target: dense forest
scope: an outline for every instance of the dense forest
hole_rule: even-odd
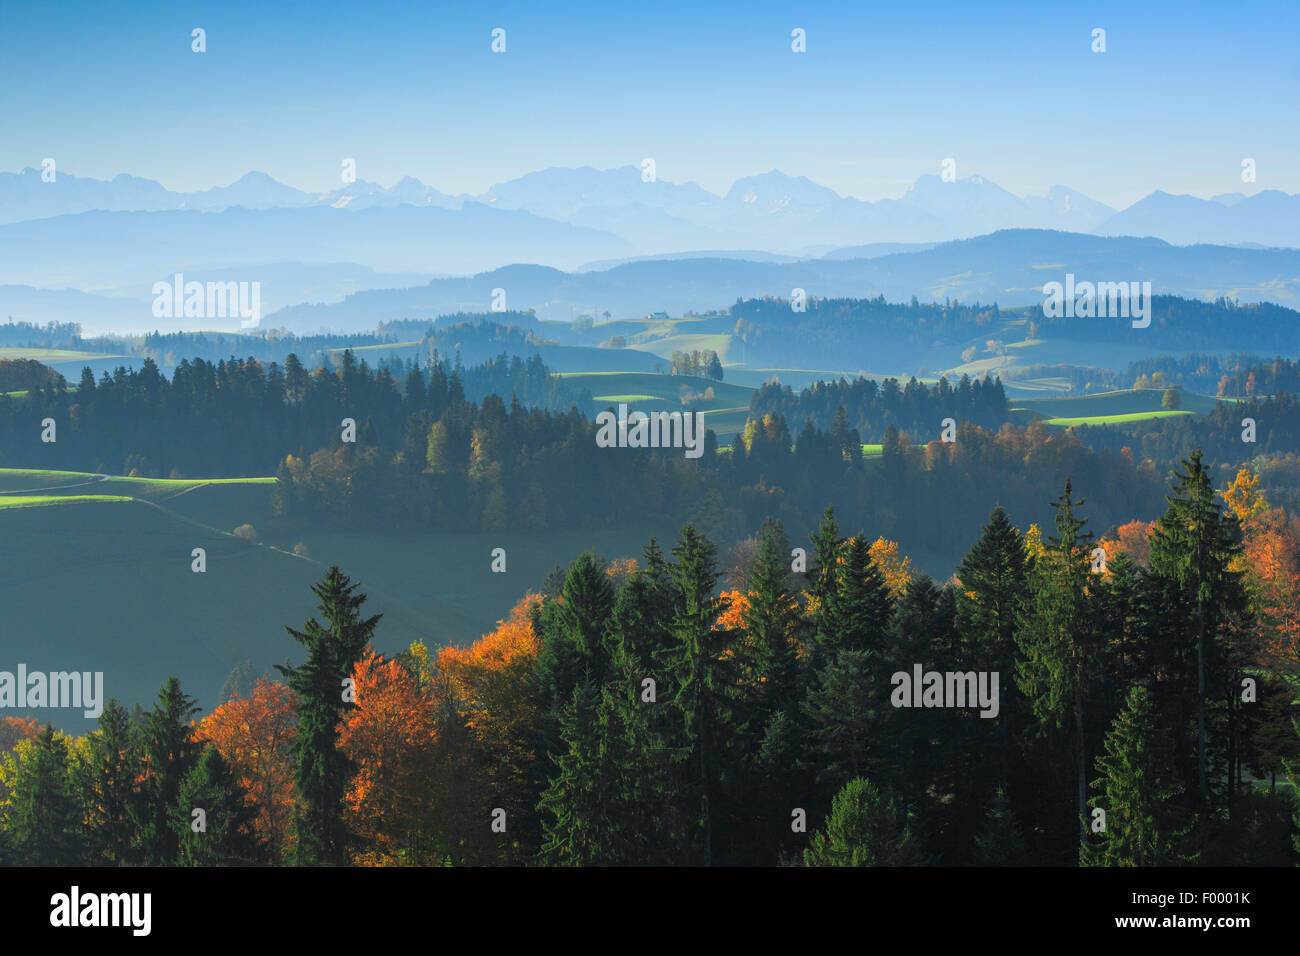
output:
[[[866,368],[905,366],[936,342],[955,342],[997,327],[1001,315],[996,304],[920,303],[914,296],[910,304],[888,303],[883,296],[873,299],[809,298],[803,311],[795,311],[790,300],[776,297],[739,300],[730,308],[737,337],[744,346],[747,363],[790,368],[822,368],[830,355],[840,366],[852,362]]]
[[[863,456],[861,434],[839,415],[823,430],[806,419],[796,434],[781,415],[764,414],[724,449],[709,432],[701,459],[686,459],[678,449],[599,448],[593,420],[578,407],[550,412],[545,403],[565,404],[561,386],[538,360],[502,359],[470,373],[439,363],[423,370],[408,366],[404,382],[386,368],[374,370],[344,351],[339,367],[308,372],[292,355],[282,367],[249,360],[181,362],[169,382],[148,359],[139,371],[121,369],[96,381],[87,370],[76,393],[42,387],[16,398],[0,396],[0,448],[9,449],[4,465],[161,477],[277,475],[275,510],[284,521],[309,523],[325,519],[350,528],[420,528],[442,530],[552,529],[640,521],[696,524],[718,540],[733,541],[771,515],[794,527],[814,521],[825,501],[837,500],[846,518],[955,559],[989,501],[1001,501],[1025,522],[1044,520],[1055,486],[1069,474],[1097,488],[1093,513],[1104,526],[1159,512],[1162,475],[1151,463],[1134,462],[1120,450],[1090,451],[1075,437],[1036,425],[993,432],[962,421],[951,441],[913,444],[893,424],[886,426],[879,458]],[[57,441],[41,442],[44,419],[55,421]],[[469,400],[463,380],[486,393],[480,403]],[[344,442],[344,418],[356,422],[355,442]],[[996,383],[980,395],[999,394]],[[938,419],[926,437],[937,438]],[[514,394],[508,406],[498,395]]]
[[[318,613],[292,634],[305,658],[241,688],[204,718],[173,677],[149,712],[109,702],[94,733],[74,738],[19,718],[0,719],[0,856],[29,864],[570,865],[1161,865],[1184,864],[1292,865],[1300,860],[1300,809],[1278,776],[1300,777],[1300,734],[1293,682],[1300,678],[1300,634],[1293,613],[1300,591],[1300,522],[1269,505],[1247,470],[1218,498],[1198,453],[1182,464],[1159,520],[1095,541],[1085,503],[1065,481],[1049,529],[1021,531],[996,507],[951,581],[941,584],[913,571],[885,541],[844,534],[829,507],[804,547],[793,549],[780,523],[767,521],[724,574],[711,541],[688,524],[668,556],[651,539],[641,560],[610,563],[584,553],[547,590],[526,596],[496,630],[471,647],[432,651],[421,642],[388,659],[368,647],[383,617],[371,612],[359,585],[333,566],[314,587]]]
[[[1225,298],[1207,302],[1157,294],[1150,301],[1151,326],[1135,330],[1127,317],[1100,318],[1046,317],[1040,307],[1005,312],[996,305],[962,304],[955,301],[891,303],[883,299],[809,298],[799,312],[791,300],[777,297],[739,300],[729,310],[749,364],[765,362],[781,367],[823,368],[831,355],[837,367],[908,368],[931,347],[991,341],[1007,319],[1024,316],[1026,338],[1111,342],[1170,350],[1214,350],[1222,345],[1224,328],[1232,328],[1242,350],[1267,354],[1295,354],[1300,351],[1300,312],[1270,303],[1241,304]]]
[[[769,414],[782,416],[788,421],[801,423],[809,418],[816,428],[832,429],[838,416],[844,414],[849,427],[856,429],[864,442],[879,443],[890,426],[919,438],[939,434],[943,418],[969,422],[994,431],[1008,420],[1008,403],[1001,382],[986,375],[982,381],[963,375],[954,389],[945,376],[932,388],[911,379],[901,388],[897,379],[887,378],[880,382],[859,376],[855,379],[817,382],[795,394],[789,386],[769,382],[757,389],[750,402],[751,417],[758,420]]]

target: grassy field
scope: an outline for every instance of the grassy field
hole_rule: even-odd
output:
[[[275,483],[275,477],[220,479],[163,479],[96,475],[88,473],[46,470],[0,468],[0,508],[17,506],[15,502],[29,497],[69,500],[137,500],[163,507],[187,519],[229,531],[244,523],[257,524],[270,515],[270,495]]]
[[[316,611],[309,587],[335,562],[371,596],[364,610],[383,614],[374,642],[378,651],[394,653],[420,637],[433,647],[466,643],[493,628],[522,594],[539,586],[548,572],[590,548],[610,558],[637,557],[651,533],[670,541],[674,528],[511,534],[277,532],[266,522],[273,479],[203,481],[105,478],[75,472],[0,470],[0,601],[6,658],[39,670],[103,670],[107,695],[149,706],[166,676],[177,675],[206,711],[215,706],[221,685],[235,665],[247,659],[260,673],[287,659],[302,660],[302,650],[284,631],[283,624],[298,627]],[[92,725],[77,711],[42,711],[28,714],[78,732]],[[255,545],[228,533],[245,520],[259,529]],[[491,551],[498,546],[507,550],[507,573],[490,572]],[[198,546],[206,550],[207,572],[193,573],[191,551]],[[301,542],[308,556],[290,553]]]
[[[105,495],[77,495],[67,496],[45,495],[0,495],[0,510],[39,507],[94,502],[130,501],[135,500],[129,497]]]
[[[97,352],[40,348],[10,347],[0,347],[0,360],[29,359],[48,364],[71,362],[89,362],[112,358],[126,360],[129,356],[107,355]]]
[[[1045,423],[1049,425],[1066,427],[1081,425],[1097,425],[1122,424],[1139,421],[1147,421],[1162,418],[1193,414],[1191,411],[1170,411],[1144,412],[1124,414],[1075,417],[1060,417],[1047,419]]]
[[[1176,411],[1161,408],[1164,391],[1160,389],[1137,390],[1120,390],[1075,397],[1035,399],[1018,396],[1013,398],[1012,414],[1018,421],[1029,421],[1036,417],[1044,419],[1047,424],[1062,426],[1081,425],[1114,424],[1167,417],[1182,414],[1207,414],[1219,404],[1219,400],[1182,391],[1180,395],[1180,407]]]
[[[753,390],[745,386],[698,377],[631,372],[591,372],[587,373],[563,373],[562,378],[579,388],[586,388],[594,395],[609,396],[608,401],[627,401],[614,396],[647,396],[644,401],[662,401],[679,410],[681,389],[684,385],[693,393],[701,393],[711,387],[716,397],[714,401],[704,405],[705,410],[747,407]]]

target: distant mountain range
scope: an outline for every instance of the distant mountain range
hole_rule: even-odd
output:
[[[638,166],[601,170],[590,167],[544,169],[492,187],[480,196],[451,196],[408,176],[389,188],[361,180],[325,193],[309,193],[283,184],[263,173],[252,171],[230,185],[196,192],[171,192],[155,181],[122,174],[107,182],[60,173],[53,184],[42,181],[40,169],[0,174],[0,225],[89,213],[218,213],[239,207],[251,211],[293,210],[304,216],[256,219],[258,232],[302,222],[311,230],[330,220],[312,217],[319,209],[352,224],[344,214],[408,206],[425,210],[439,233],[456,235],[451,244],[469,243],[464,256],[438,259],[431,249],[415,266],[380,263],[375,267],[445,273],[463,270],[480,236],[475,230],[492,228],[477,209],[526,215],[581,231],[611,244],[597,259],[674,254],[697,249],[748,249],[795,256],[817,255],[836,247],[886,243],[937,243],[1012,228],[1054,229],[1071,232],[1156,237],[1176,244],[1209,243],[1300,247],[1300,196],[1267,189],[1252,196],[1231,192],[1207,200],[1157,191],[1121,212],[1064,186],[1053,186],[1045,196],[1019,197],[978,175],[946,182],[936,175],[921,176],[901,198],[867,202],[843,196],[808,179],[773,171],[740,179],[721,197],[692,182],[644,181]],[[554,230],[523,256],[475,262],[473,268],[491,268],[512,261],[535,261],[563,268],[579,265],[579,247]]]
[[[1007,230],[971,239],[892,250],[886,246],[849,259],[834,253],[813,260],[768,256],[764,261],[705,254],[687,258],[655,257],[568,271],[537,265],[512,265],[467,276],[443,277],[422,283],[414,274],[382,274],[344,263],[305,266],[285,263],[186,272],[186,277],[223,281],[251,278],[263,282],[264,328],[285,327],[300,333],[370,331],[379,322],[490,310],[496,289],[505,290],[507,309],[534,309],[539,318],[564,322],[583,312],[626,317],[662,310],[672,314],[728,308],[738,297],[789,296],[796,287],[815,297],[883,296],[892,301],[952,299],[1011,307],[1042,302],[1042,286],[1071,272],[1081,281],[1151,281],[1153,293],[1197,298],[1233,297],[1243,301],[1268,301],[1295,307],[1300,304],[1300,250],[1174,245],[1151,238],[1105,237],[1044,230]],[[123,330],[238,329],[238,322],[153,319],[147,285],[142,283],[128,299],[123,288],[112,297],[71,290],[38,289],[26,284],[0,285],[0,320],[80,321],[87,334]],[[4,241],[9,227],[0,227],[0,257],[26,254],[20,243]],[[369,234],[377,240],[391,220],[384,217]],[[376,210],[380,212],[418,218],[419,210]],[[135,259],[128,254],[119,265],[126,270]],[[248,211],[237,210],[221,215],[250,216]]]
[[[1242,301],[1270,301],[1294,307],[1300,300],[1300,250],[1202,246],[1182,247],[1149,238],[1110,238],[1043,230],[1008,230],[981,237],[939,244],[931,248],[852,259],[825,258],[787,262],[760,262],[726,258],[650,259],[582,272],[569,272],[533,265],[511,266],[467,277],[437,279],[417,288],[361,291],[331,305],[298,305],[270,314],[262,324],[301,332],[370,330],[380,321],[432,318],[457,311],[486,312],[494,289],[505,289],[510,309],[535,309],[539,318],[566,321],[581,312],[627,317],[664,309],[670,314],[728,308],[738,297],[789,296],[795,287],[814,297],[883,296],[892,301],[946,299],[1014,306],[1042,303],[1044,284],[1073,272],[1080,281],[1151,281],[1153,293],[1198,298],[1235,297]]]

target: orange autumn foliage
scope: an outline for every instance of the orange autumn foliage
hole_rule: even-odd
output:
[[[871,558],[881,573],[892,596],[897,599],[901,596],[914,576],[910,558],[900,555],[898,543],[879,536],[869,549]]]
[[[11,750],[23,740],[37,738],[43,729],[41,724],[32,718],[0,716],[0,753]]]
[[[1102,538],[1097,543],[1105,551],[1107,563],[1120,554],[1128,555],[1136,564],[1146,567],[1150,564],[1150,548],[1149,539],[1156,526],[1156,522],[1145,522],[1134,520],[1116,528],[1116,538]]]
[[[1300,678],[1300,520],[1277,509],[1268,509],[1247,521],[1244,528],[1243,563],[1259,617],[1258,624],[1261,636],[1261,664],[1272,670]]]
[[[417,678],[395,660],[387,660],[369,648],[354,669],[356,707],[346,712],[340,731],[340,747],[357,768],[345,794],[349,820],[363,848],[353,860],[360,865],[389,865],[404,861],[427,862],[411,852],[428,817],[429,803],[427,781],[431,775],[436,739],[434,698],[421,692]]]
[[[542,595],[528,594],[518,602],[507,619],[498,622],[498,627],[467,648],[445,647],[439,651],[436,661],[437,671],[445,684],[444,692],[452,698],[468,729],[492,757],[493,774],[506,778],[493,780],[496,785],[507,788],[518,783],[523,768],[531,758],[530,731],[538,717],[538,704],[529,687],[529,679],[541,647],[530,621],[533,608],[541,605]]]
[[[290,688],[281,682],[258,678],[250,695],[245,698],[233,698],[205,717],[195,728],[196,738],[211,742],[236,772],[247,789],[249,802],[257,807],[256,830],[271,849],[277,863],[287,850],[294,798],[294,759],[290,749],[296,735],[293,710],[294,696]]]

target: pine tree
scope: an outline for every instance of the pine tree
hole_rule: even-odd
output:
[[[1057,535],[1049,537],[1043,558],[1036,560],[1029,578],[1027,605],[1019,619],[1018,644],[1021,655],[1017,663],[1017,684],[1032,704],[1034,714],[1040,722],[1060,728],[1071,723],[1074,731],[1072,744],[1077,773],[1077,809],[1080,842],[1085,840],[1086,796],[1085,701],[1093,668],[1094,642],[1092,632],[1095,622],[1089,607],[1088,581],[1091,565],[1089,544],[1093,536],[1081,530],[1086,521],[1075,516],[1074,509],[1085,501],[1073,501],[1071,483],[1067,479],[1064,494],[1053,503]]]
[[[1081,848],[1081,863],[1088,865],[1125,866],[1159,866],[1184,862],[1189,858],[1179,852],[1179,846],[1189,827],[1179,825],[1178,795],[1184,790],[1174,764],[1167,730],[1159,726],[1147,688],[1136,684],[1130,691],[1123,711],[1115,720],[1096,763],[1102,776],[1091,783],[1104,794],[1092,802],[1105,811],[1105,831],[1095,843],[1085,843]]]
[[[178,836],[180,862],[185,865],[197,866],[248,865],[265,859],[265,849],[255,834],[256,809],[247,802],[247,792],[236,775],[214,746],[208,745],[181,785],[177,806],[172,811],[172,825]],[[202,830],[193,812],[202,809]]]
[[[307,661],[296,667],[276,665],[296,695],[297,736],[293,745],[296,759],[295,785],[302,805],[295,811],[296,859],[300,865],[345,865],[351,838],[343,817],[344,792],[353,772],[352,763],[337,745],[341,714],[356,704],[344,700],[344,681],[351,676],[382,615],[363,619],[358,611],[367,596],[335,565],[312,588],[325,623],[310,618],[301,632],[286,626],[286,630],[307,649]]]
[[[865,778],[855,778],[847,783],[835,797],[830,814],[823,829],[812,834],[804,856],[804,866],[894,866],[913,865],[920,862],[917,847],[893,800]]]
[[[22,743],[11,757],[16,763],[4,812],[4,829],[8,835],[13,860],[27,866],[65,866],[83,863],[85,846],[81,815],[71,779],[67,740],[48,724],[39,737]]]
[[[177,803],[181,784],[198,758],[199,748],[193,736],[193,719],[199,709],[195,699],[183,693],[178,679],[170,676],[160,690],[157,702],[147,717],[143,730],[143,752],[145,773],[142,783],[142,797],[137,813],[145,864],[150,865],[171,865],[176,862],[179,846],[175,831],[170,824],[170,816]]]

